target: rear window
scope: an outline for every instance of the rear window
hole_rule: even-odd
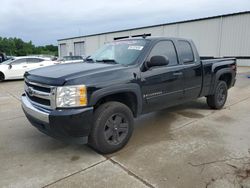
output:
[[[27,63],[38,63],[44,61],[43,59],[35,58],[27,58]]]
[[[13,61],[11,64],[14,65],[25,63],[26,63],[26,58],[22,58],[24,59],[18,59]]]
[[[192,48],[189,42],[185,41],[178,41],[178,45],[180,50],[180,56],[183,63],[186,64],[193,63],[194,61],[194,57]]]

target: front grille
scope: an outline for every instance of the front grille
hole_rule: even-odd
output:
[[[26,81],[25,80],[25,84],[28,86],[30,86],[37,90],[49,93],[51,92],[51,88],[41,87],[42,86],[34,85],[33,83],[33,85],[30,83]]]
[[[26,95],[32,104],[48,109],[52,109],[55,108],[55,87],[42,84],[28,81],[29,80],[25,79],[25,91]]]
[[[50,100],[39,98],[40,97],[31,96],[27,93],[26,93],[30,100],[36,102],[36,103],[44,105],[49,107],[50,105],[51,107]]]

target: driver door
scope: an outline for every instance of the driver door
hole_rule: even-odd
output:
[[[146,62],[150,61],[151,57],[156,56],[166,56],[169,60],[169,64],[164,66],[152,67],[144,72],[141,73],[142,85],[142,90],[144,102],[144,109],[143,113],[149,112],[162,109],[182,102],[184,97],[183,70],[183,66],[179,64],[175,47],[173,42],[168,40],[169,41],[161,41],[156,44],[150,53],[148,58]]]
[[[27,63],[26,58],[22,58],[24,59],[18,59],[13,61],[10,66],[8,71],[9,75],[10,78],[13,79],[23,78],[23,76],[25,72],[26,71],[28,66]]]

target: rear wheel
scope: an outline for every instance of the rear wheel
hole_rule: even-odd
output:
[[[228,91],[227,85],[225,81],[219,81],[216,87],[214,95],[207,96],[207,102],[208,106],[212,108],[213,109],[221,109],[224,105],[225,104],[227,99]]]
[[[111,153],[119,150],[124,147],[130,138],[132,134],[133,130],[133,123],[134,125],[133,115],[130,109],[125,105],[121,103],[117,102],[108,102],[103,104],[97,108],[94,114],[94,122],[89,139],[89,145],[99,152],[105,154]]]
[[[3,73],[1,71],[0,73],[0,82],[4,81],[5,77]]]

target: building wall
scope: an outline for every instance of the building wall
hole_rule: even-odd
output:
[[[222,22],[222,29],[221,48],[221,55],[225,55],[230,54],[234,56],[250,56],[250,14],[245,14],[247,15],[239,15],[234,17],[232,16],[227,19],[223,19]]]
[[[71,51],[74,55],[74,42],[85,41],[85,54],[86,56],[91,54],[97,49],[105,43],[113,41],[115,37],[120,37],[138,35],[146,33],[152,36],[180,37],[192,39],[196,45],[199,52],[201,56],[213,56],[217,57],[222,56],[246,56],[250,57],[250,12],[243,14],[237,14],[229,16],[224,16],[208,19],[199,20],[188,22],[170,24],[158,26],[154,26],[145,28],[137,29],[133,29],[125,31],[96,35],[92,36],[80,37],[71,39],[67,39],[58,41],[59,45],[65,43],[68,56]],[[60,56],[60,50],[59,53]],[[250,65],[250,59],[249,62]]]

